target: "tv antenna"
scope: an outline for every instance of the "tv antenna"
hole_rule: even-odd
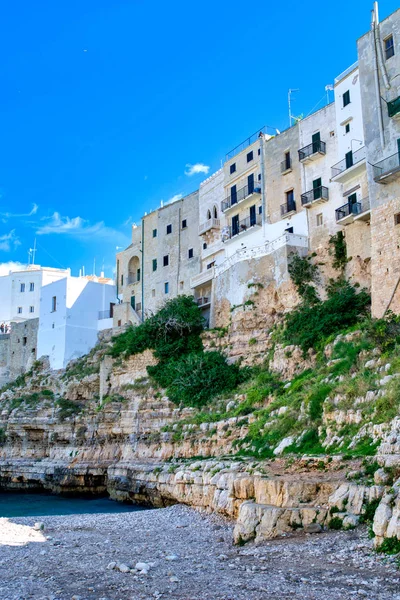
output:
[[[289,89],[288,92],[288,105],[289,121],[289,125],[291,128],[292,124],[292,120],[296,121],[295,122],[296,124],[297,120],[295,116],[294,118],[292,115],[291,108],[291,97],[292,93],[299,91],[301,90],[297,89]]]
[[[29,248],[28,255],[28,264],[30,264],[34,265],[35,263],[35,258],[37,249],[36,246],[36,237],[34,240],[34,246],[33,248]]]

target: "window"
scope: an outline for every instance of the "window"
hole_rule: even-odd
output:
[[[252,151],[248,153],[247,154],[247,163],[252,161],[254,157],[253,155],[253,151]]]
[[[172,224],[168,224],[166,227],[166,234],[171,234],[172,232]]]
[[[57,308],[57,301],[56,296],[53,296],[52,299],[52,312],[56,312]]]
[[[152,233],[152,237],[155,238],[157,237],[157,229],[153,229]]]
[[[387,60],[393,56],[394,56],[395,52],[394,51],[394,46],[393,35],[391,35],[385,39],[384,42],[385,59]]]
[[[400,213],[398,213],[394,215],[395,226],[396,225],[400,225]]]
[[[164,267],[169,265],[169,255],[165,255],[163,258],[163,265]]]
[[[345,159],[346,169],[347,169],[353,166],[353,155],[352,151],[350,151],[345,154]]]
[[[316,225],[319,226],[323,225],[323,215],[324,214],[320,213],[316,215]]]
[[[121,327],[122,323],[122,320],[118,320],[118,327]],[[53,323],[53,327],[54,329],[54,325]]]
[[[25,283],[21,283],[20,286],[20,292],[25,292]]]
[[[207,220],[211,219],[211,212],[209,209],[207,212]]]
[[[27,337],[23,337],[23,346],[26,346],[27,344]]]
[[[137,302],[139,303],[136,303],[135,311],[136,309],[136,311],[140,311],[142,307],[141,304],[141,302]]]
[[[140,280],[141,273],[140,268],[138,268],[136,274],[136,279],[138,283]]]
[[[187,220],[185,219],[183,220],[182,221],[182,229],[188,228],[187,227]]]
[[[350,132],[350,123],[347,123],[345,126],[345,132],[346,134]]]
[[[121,274],[121,287],[123,287],[124,283],[124,276],[125,275]]]
[[[32,282],[30,282],[29,287],[29,291],[32,291],[30,292],[34,291],[34,283]]]
[[[284,162],[285,170],[287,170],[291,169],[291,158],[290,151],[286,152],[285,153],[284,158]]]
[[[164,290],[165,294],[168,294],[169,292],[169,282],[165,282],[164,285]]]
[[[233,185],[230,189],[231,206],[232,205],[237,203],[237,189],[236,185]]]
[[[345,92],[344,91],[343,98],[343,107],[348,106],[346,105],[350,104],[350,92],[349,90]]]
[[[207,248],[207,244],[205,241],[203,244],[203,250],[206,250]]]
[[[218,217],[218,211],[216,206],[214,206],[213,209],[213,215],[216,220]]]
[[[293,189],[286,192],[286,197],[287,207],[288,211],[295,210],[294,203],[294,191]]]
[[[30,306],[29,308],[29,312],[32,313],[34,313],[34,306]]]
[[[189,259],[193,258],[194,254],[193,253],[193,248],[190,248],[188,251],[188,257]]]
[[[258,181],[261,181],[261,174],[262,173],[258,174]]]
[[[184,281],[180,281],[180,290],[182,291],[184,288]]]
[[[260,205],[258,209],[258,213],[261,214],[262,214],[262,205]]]
[[[232,163],[230,166],[230,174],[233,174],[236,170],[236,163]]]
[[[155,298],[155,289],[152,289],[151,293],[153,298],[154,296]]]
[[[153,272],[157,270],[157,259],[153,259],[152,262],[152,268]]]
[[[18,307],[17,309],[17,313],[20,314],[22,314],[22,307]]]
[[[207,265],[207,269],[211,269],[214,265],[215,263],[214,261],[208,264]]]
[[[258,153],[259,157],[261,153],[261,149],[259,148],[258,148]]]

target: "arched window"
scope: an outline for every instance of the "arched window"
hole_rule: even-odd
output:
[[[132,256],[128,264],[128,285],[131,284],[139,282],[141,273],[140,272],[140,262],[139,257],[136,256]]]
[[[211,212],[209,209],[207,212],[207,220],[211,219]]]
[[[218,211],[216,206],[214,204],[213,211],[213,215],[216,220],[218,217]]]

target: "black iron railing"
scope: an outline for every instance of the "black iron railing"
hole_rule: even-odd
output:
[[[281,163],[281,173],[283,173],[287,171],[292,169],[292,159],[289,157],[285,158]]]
[[[323,186],[319,186],[301,195],[301,202],[303,206],[308,204],[312,204],[314,202],[323,201],[327,201],[329,198],[329,191],[327,187]]]
[[[388,116],[391,117],[395,116],[396,114],[400,113],[400,96],[393,100],[387,103],[388,111]]]
[[[379,181],[383,180],[391,174],[400,170],[400,153],[397,153],[379,162],[373,166],[373,173],[375,181]]]
[[[306,159],[316,153],[325,154],[326,152],[326,143],[322,141],[316,141],[298,150],[299,160],[301,161]]]
[[[255,193],[261,194],[261,187],[254,185],[247,185],[233,193],[221,202],[221,207],[222,211],[226,210],[232,206],[240,202],[249,196]]]
[[[234,237],[255,226],[262,224],[262,214],[257,214],[255,215],[251,215],[240,221],[233,223],[229,228],[229,236],[230,238]]]
[[[296,211],[296,204],[295,200],[292,200],[281,205],[280,210],[281,208],[281,216],[283,216],[289,213]]]
[[[366,150],[364,146],[353,153],[347,155],[347,157],[342,160],[338,163],[331,167],[331,175],[332,179],[348,169],[364,160],[366,157]]]

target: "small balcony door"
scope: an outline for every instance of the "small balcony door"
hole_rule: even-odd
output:
[[[231,199],[231,205],[233,205],[237,203],[237,189],[236,185],[235,185],[231,187],[231,193],[230,191]]]
[[[320,178],[319,178],[313,181],[313,199],[316,200],[320,198],[321,198],[322,179]]]
[[[312,145],[313,153],[319,152],[320,148],[320,132],[318,132],[312,135]]]
[[[349,151],[349,152],[345,154],[345,157],[346,169],[348,169],[353,166],[353,155],[352,151]]]
[[[357,194],[355,193],[348,196],[349,214],[357,214],[357,207],[358,209],[357,202]]]
[[[238,234],[239,232],[239,215],[236,215],[232,217],[232,236],[234,236]]]
[[[250,226],[252,226],[256,225],[256,207],[257,206],[253,205],[251,206],[250,207]]]
[[[131,306],[133,309],[134,310],[135,310],[136,304],[135,300],[135,296],[133,296],[135,295],[131,296]]]
[[[247,179],[248,183],[248,193],[249,195],[253,193],[254,191],[254,174],[250,174]]]

